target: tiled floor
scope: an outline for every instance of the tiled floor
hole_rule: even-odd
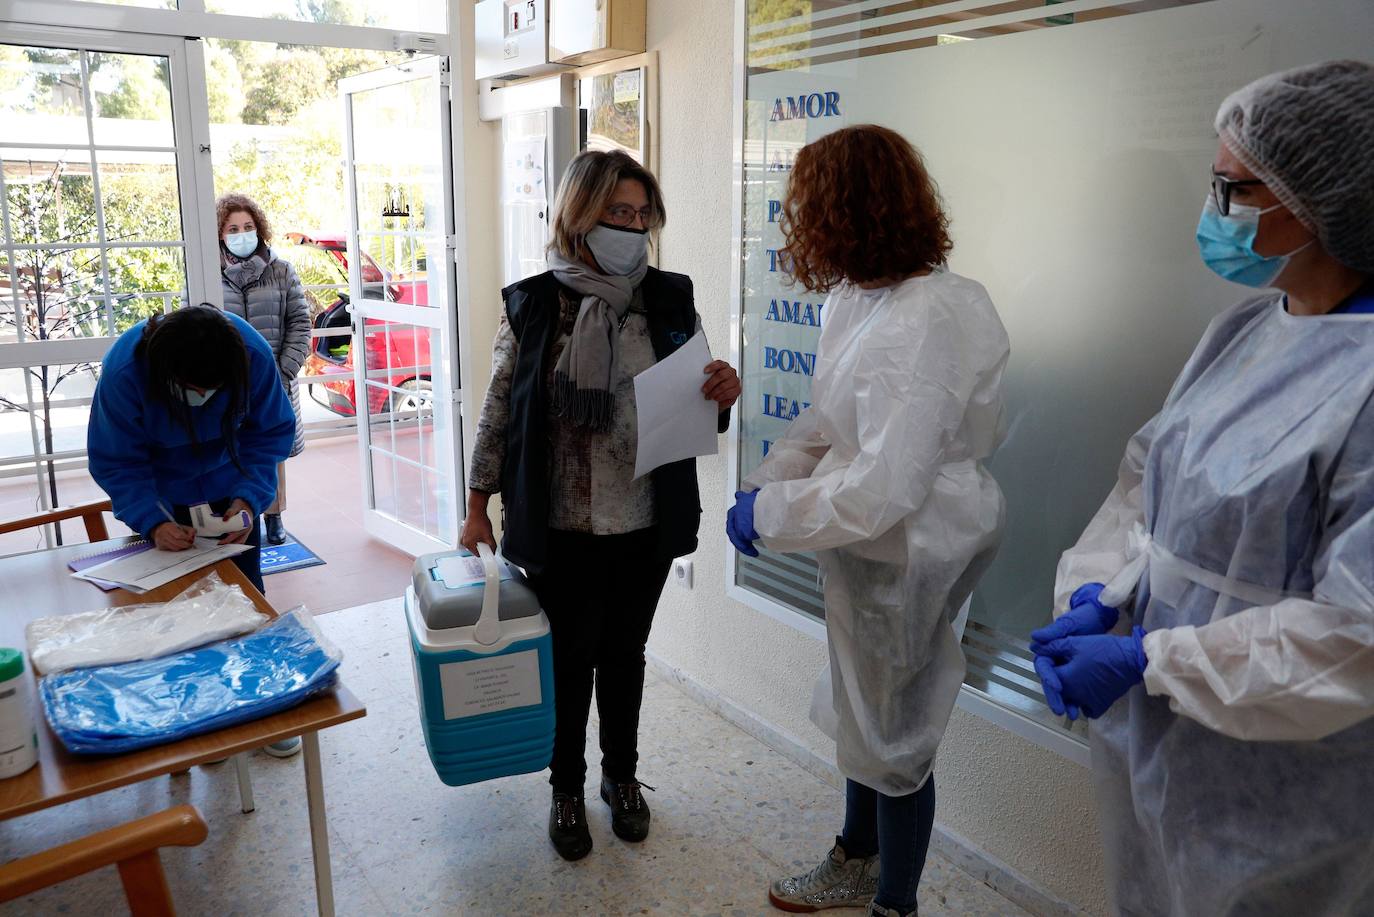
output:
[[[307,442],[305,451],[288,462],[288,509],[283,518],[291,533],[326,561],[326,565],[274,574],[264,582],[275,607],[285,610],[303,603],[316,614],[370,602],[401,593],[410,577],[412,558],[371,537],[362,529],[361,490],[357,440],[353,435]],[[0,521],[37,513],[35,484],[33,478],[15,478],[0,483]],[[59,475],[59,502],[66,506],[105,498],[85,471]],[[0,556],[43,548],[41,533],[34,530],[0,536]],[[67,544],[86,540],[80,521],[63,525]],[[106,515],[111,537],[130,534],[128,529]]]
[[[827,850],[843,816],[839,793],[651,675],[642,716],[642,778],[659,789],[649,796],[654,815],[652,835],[643,845],[625,845],[611,834],[606,810],[598,800],[588,803],[595,848],[587,860],[561,862],[544,838],[548,793],[543,775],[530,775],[462,788],[444,787],[430,768],[419,730],[404,622],[395,600],[322,616],[320,625],[345,653],[343,679],[369,706],[367,718],[322,733],[336,894],[339,914],[596,915],[777,915],[766,903],[766,883],[779,874],[807,869]],[[0,824],[0,862],[175,804],[191,801],[210,824],[210,837],[201,847],[164,852],[167,874],[181,914],[306,915],[315,908],[301,759],[279,761],[257,753],[251,759],[258,811],[240,815],[233,769],[222,765],[162,779]],[[936,854],[931,855],[921,885],[921,913],[927,917],[1024,917],[1026,913]],[[0,908],[4,914],[119,914],[124,912],[116,872],[109,868]],[[595,721],[589,730],[589,749],[595,749]]]
[[[326,561],[325,565],[275,574],[265,578],[266,591],[276,609],[287,609],[303,603],[315,614],[348,608],[400,594],[410,580],[413,558],[369,536],[362,528],[362,503],[357,439],[348,436],[307,442],[305,451],[288,462],[288,507],[282,518],[290,533]]]

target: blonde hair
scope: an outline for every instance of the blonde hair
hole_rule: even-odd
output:
[[[645,189],[651,215],[646,222],[651,233],[656,233],[667,221],[660,187],[651,172],[627,154],[617,151],[585,151],[573,159],[560,185],[554,207],[552,240],[548,246],[570,260],[578,257],[586,235],[601,221],[620,181],[628,179],[638,181]]]

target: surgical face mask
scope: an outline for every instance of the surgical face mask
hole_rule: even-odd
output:
[[[225,246],[235,257],[246,258],[252,255],[258,248],[258,237],[255,229],[244,232],[227,234],[224,239]]]
[[[648,232],[644,230],[634,230],[599,224],[586,235],[586,245],[604,273],[613,276],[628,276],[647,261]]]
[[[210,400],[217,392],[218,388],[206,388],[203,393],[175,383],[170,383],[172,394],[190,407],[194,408],[202,406]]]
[[[1313,243],[1315,239],[1285,255],[1265,256],[1256,253],[1253,248],[1261,216],[1282,208],[1280,204],[1264,209],[1232,203],[1226,216],[1222,216],[1213,197],[1209,194],[1199,221],[1196,236],[1202,259],[1210,269],[1225,279],[1252,287],[1269,287],[1282,274],[1293,256]]]

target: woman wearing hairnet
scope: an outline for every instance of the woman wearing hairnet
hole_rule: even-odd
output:
[[[829,135],[801,149],[792,172],[783,223],[790,274],[809,290],[829,292],[809,408],[798,417],[743,486],[727,523],[731,541],[745,554],[757,555],[756,541],[777,552],[817,551],[823,573],[830,663],[816,693],[811,717],[837,742],[837,762],[847,779],[845,828],[830,853],[808,874],[775,881],[769,893],[773,905],[791,911],[866,905],[871,915],[915,915],[916,894],[934,818],[933,761],[964,676],[964,660],[953,623],[996,550],[1003,526],[1004,497],[984,465],[1001,437],[1001,382],[1009,351],[1006,332],[983,286],[942,268],[952,246],[938,193],[918,153],[900,135],[881,127],[859,125]]]
[[[1032,636],[1045,694],[1055,711],[1094,717],[1093,762],[1117,912],[1134,915],[1374,915],[1374,858],[1369,800],[1374,799],[1374,523],[1374,100],[1374,66],[1344,60],[1267,76],[1225,99],[1215,120],[1220,142],[1197,236],[1204,261],[1220,275],[1247,286],[1276,289],[1243,301],[1214,320],[1158,413],[1129,443],[1115,490],[1058,568],[1056,607],[1071,609]]]

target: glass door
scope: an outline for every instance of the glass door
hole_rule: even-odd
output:
[[[197,123],[187,66],[195,43],[163,37],[14,27],[0,35],[0,309],[0,503],[40,510],[99,497],[100,493],[84,470],[86,422],[102,359],[114,338],[141,320],[195,302],[218,299],[218,268],[213,266],[213,208],[205,208],[204,156],[196,154]],[[30,541],[2,540],[0,553],[36,547]],[[43,533],[48,545],[62,542],[61,528]]]
[[[345,117],[345,174],[349,207],[348,262],[356,411],[361,462],[365,529],[374,536],[414,555],[456,546],[462,510],[461,433],[449,92],[447,58],[432,58],[396,66],[339,82]]]

